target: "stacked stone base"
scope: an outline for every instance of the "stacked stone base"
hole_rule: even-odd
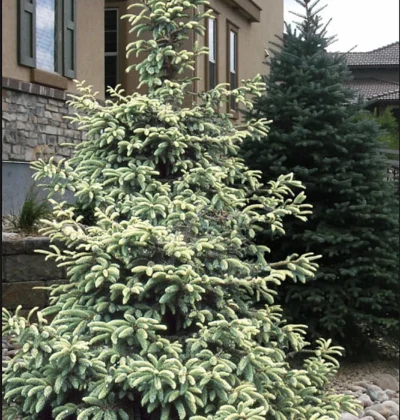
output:
[[[46,160],[51,156],[55,156],[56,160],[71,157],[72,149],[68,147],[62,147],[62,143],[79,143],[82,139],[82,132],[78,130],[75,124],[71,124],[65,117],[73,115],[76,111],[67,105],[67,92],[3,77],[2,84],[2,161],[9,161],[30,162],[42,158]]]

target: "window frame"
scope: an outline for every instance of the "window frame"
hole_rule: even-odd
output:
[[[104,7],[104,14],[108,11],[116,11],[116,42],[117,52],[106,52],[104,48],[104,57],[116,57],[116,85],[120,84],[120,77],[119,73],[120,69],[120,55],[119,57],[120,49],[119,47],[120,37],[119,33],[120,29],[120,11],[118,7]],[[106,76],[104,67],[104,77],[105,97],[109,96],[107,92],[108,87],[105,83]],[[105,34],[106,30],[104,25],[104,45],[105,47]]]
[[[214,61],[215,69],[215,86],[217,86],[219,82],[219,59],[218,55],[219,47],[219,28],[218,13],[213,10],[212,11],[214,15],[213,19],[207,18],[206,21],[205,46],[210,48],[209,31],[209,25],[211,19],[215,22],[214,35],[215,33],[215,63]],[[210,64],[211,60],[208,54],[205,63],[205,90],[208,91],[212,89],[210,83],[211,82],[210,77]]]
[[[226,68],[227,74],[227,81],[231,90],[231,31],[236,35],[236,42],[234,54],[235,54],[235,83],[236,85],[235,90],[239,85],[239,28],[231,22],[232,21],[227,20],[227,29],[226,33],[227,39],[227,58],[226,62],[227,70]],[[233,118],[238,118],[238,113],[237,104],[235,104],[235,108],[232,108],[232,103],[231,98],[227,103],[227,111],[233,115]]]

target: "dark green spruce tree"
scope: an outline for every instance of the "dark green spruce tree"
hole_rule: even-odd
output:
[[[350,351],[365,343],[363,339],[379,336],[389,338],[398,338],[399,266],[398,201],[392,185],[384,180],[384,163],[377,155],[379,128],[374,122],[359,118],[363,105],[355,100],[355,93],[343,86],[351,77],[343,54],[328,53],[327,48],[335,39],[327,35],[328,24],[324,25],[319,14],[322,9],[320,1],[297,1],[304,9],[304,15],[296,15],[302,20],[293,26],[287,24],[284,37],[274,44],[267,83],[267,94],[256,101],[251,117],[265,117],[272,120],[270,133],[262,142],[246,141],[242,151],[250,168],[263,171],[263,180],[273,179],[279,174],[293,173],[304,184],[309,203],[313,205],[313,214],[306,225],[293,219],[285,225],[286,235],[274,235],[273,256],[278,257],[299,250],[321,254],[320,269],[314,281],[303,283],[287,283],[280,288],[279,296],[288,317],[307,324],[311,333],[317,336],[327,334],[339,341]],[[265,231],[258,236],[259,243],[270,243],[270,232]]]

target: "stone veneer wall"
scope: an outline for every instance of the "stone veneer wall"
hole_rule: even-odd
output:
[[[82,133],[69,121],[62,117],[73,114],[77,111],[67,106],[66,101],[68,100],[67,93],[63,91],[31,83],[24,82],[10,78],[2,77],[2,161],[15,161],[30,162],[42,158],[46,159],[51,156],[55,156],[57,160],[71,156],[71,149],[59,146],[64,142],[77,143],[82,140]]]
[[[37,287],[48,286],[55,283],[66,283],[66,272],[65,268],[58,268],[53,259],[45,261],[45,255],[33,252],[37,249],[41,249],[48,250],[50,245],[49,238],[43,237],[30,237],[23,239],[3,239],[2,244],[2,306],[11,311],[15,310],[18,305],[22,305],[23,310],[22,314],[35,307],[43,308],[48,305],[49,292],[45,290],[33,290],[33,287]]]

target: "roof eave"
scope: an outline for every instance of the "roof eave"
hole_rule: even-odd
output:
[[[350,69],[359,68],[395,68],[399,67],[399,64],[397,63],[393,63],[395,64],[347,64],[347,65]]]
[[[397,99],[387,99],[373,98],[371,99],[366,99],[366,105],[367,107],[371,105],[373,105],[379,103],[393,103],[398,104],[399,102],[399,100]]]
[[[251,22],[260,22],[261,18],[261,14],[262,8],[256,4],[253,0],[222,0],[231,6],[234,10],[238,10],[243,16]]]

